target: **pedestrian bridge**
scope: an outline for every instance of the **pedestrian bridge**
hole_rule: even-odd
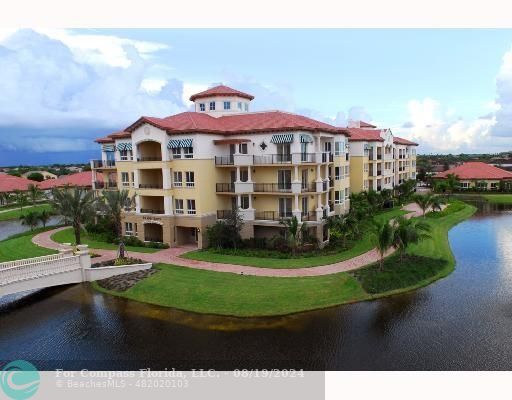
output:
[[[109,267],[91,268],[91,259],[87,245],[78,245],[76,253],[71,249],[62,250],[57,254],[8,262],[0,263],[0,297],[16,293],[55,286],[99,280],[113,276],[151,268],[152,263]]]

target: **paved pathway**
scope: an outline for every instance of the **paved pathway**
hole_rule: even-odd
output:
[[[141,259],[147,262],[172,264],[192,268],[212,271],[233,273],[243,275],[248,275],[274,277],[301,277],[326,275],[358,269],[364,266],[379,261],[379,256],[378,251],[374,249],[350,259],[332,264],[314,267],[281,269],[263,268],[231,264],[217,263],[187,259],[180,257],[184,253],[195,249],[195,247],[184,247],[186,246],[166,249],[153,253],[144,253],[128,251],[128,256]],[[68,227],[62,227],[53,230],[44,232],[34,236],[32,242],[40,246],[56,250],[70,248],[69,246],[54,242],[50,237],[55,233]],[[114,259],[117,257],[117,250],[109,250],[91,249],[91,252],[100,256],[93,258],[93,263]],[[413,203],[402,208],[410,213],[405,217],[421,216],[423,211],[415,204]],[[390,249],[386,255],[392,254],[394,250]]]

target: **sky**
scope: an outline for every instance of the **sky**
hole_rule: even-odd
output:
[[[0,165],[82,162],[99,157],[99,146],[93,142],[95,138],[124,129],[142,115],[162,117],[189,110],[191,105],[187,98],[192,94],[221,83],[255,95],[251,110],[282,110],[302,114],[339,126],[346,126],[349,119],[361,119],[392,130],[393,134],[418,141],[418,153],[498,152],[512,150],[512,30],[455,30],[369,29],[337,30],[233,29],[229,30],[55,29],[0,30]]]

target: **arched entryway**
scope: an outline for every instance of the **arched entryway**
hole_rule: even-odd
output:
[[[137,156],[139,161],[162,161],[162,154],[161,145],[159,142],[151,141],[145,141],[137,144]]]

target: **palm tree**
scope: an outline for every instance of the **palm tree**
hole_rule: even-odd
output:
[[[103,191],[102,196],[98,204],[98,210],[112,220],[111,221],[114,227],[116,237],[119,239],[119,248],[118,255],[121,259],[125,258],[125,247],[122,238],[122,211],[132,209],[135,202],[133,197],[129,196],[129,191],[125,190],[116,191]]]
[[[446,203],[445,199],[444,199],[440,196],[433,196],[432,199],[431,204],[431,208],[433,212],[440,211],[442,211],[442,205]]]
[[[25,193],[17,189],[17,190],[14,191],[14,201],[20,208],[21,213],[23,211],[23,207],[27,204],[27,198]]]
[[[393,222],[393,232],[392,245],[399,251],[400,257],[400,262],[402,262],[405,252],[408,246],[414,243],[418,243],[422,239],[430,238],[429,231],[430,233],[430,225],[424,221],[413,218],[407,219],[403,217],[398,217]]]
[[[39,216],[37,212],[35,212],[29,211],[27,214],[19,216],[22,224],[23,225],[29,226],[31,231],[38,225],[39,221]]]
[[[28,184],[28,197],[30,198],[33,205],[41,198],[43,194],[39,187],[34,184],[30,184],[29,186]]]
[[[448,174],[445,181],[446,183],[446,187],[448,191],[448,199],[451,193],[452,195],[453,193],[459,186],[459,182],[457,176],[454,174]]]
[[[75,237],[75,241],[77,245],[81,244],[81,229],[83,224],[91,220],[95,215],[95,204],[94,191],[87,191],[81,188],[77,187],[72,188],[68,186],[61,189],[53,189],[51,203],[56,213],[62,216],[66,220],[71,221]]]
[[[38,214],[38,218],[41,223],[42,223],[43,227],[44,228],[45,228],[47,223],[50,219],[52,215],[52,212],[47,210],[43,210],[39,213]]]
[[[379,262],[380,270],[383,270],[384,257],[389,248],[393,245],[394,231],[394,227],[387,222],[383,222],[381,223],[375,223],[375,244],[380,256]]]
[[[11,196],[9,193],[5,192],[0,192],[0,205],[7,205],[9,203]]]
[[[298,246],[301,240],[304,227],[304,225],[301,226],[296,216],[292,216],[291,218],[281,220],[280,223],[285,226],[289,243],[292,250],[292,254],[295,255]]]
[[[424,195],[416,195],[414,198],[414,202],[419,206],[422,211],[422,214],[424,218],[426,214],[426,211],[430,208],[432,203],[433,197],[431,194],[426,194]]]

